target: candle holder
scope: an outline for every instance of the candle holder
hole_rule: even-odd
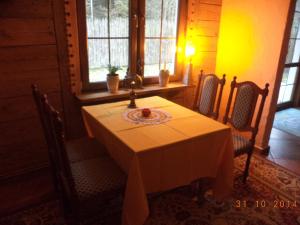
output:
[[[128,106],[128,108],[137,108],[135,101],[135,100],[137,97],[137,95],[134,90],[135,82],[136,81],[132,81],[130,84],[131,90],[129,94],[130,102]]]

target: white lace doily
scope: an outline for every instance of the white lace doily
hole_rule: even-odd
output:
[[[137,124],[159,124],[164,123],[170,120],[172,117],[169,113],[163,110],[159,109],[151,109],[150,107],[151,113],[148,117],[144,117],[142,114],[142,112],[143,108],[137,108],[135,109],[130,109],[124,112],[123,114],[123,118],[128,121]]]

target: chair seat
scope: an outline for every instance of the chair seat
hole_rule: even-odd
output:
[[[74,139],[76,140],[71,140],[66,142],[66,149],[68,156],[70,162],[72,163],[94,158],[105,156],[107,155],[106,150],[104,145],[99,142],[94,138],[83,137],[85,138]]]
[[[84,215],[88,214],[92,211],[102,210],[112,204],[111,202],[120,197],[121,199],[125,189],[126,179],[126,175],[111,158],[107,156],[107,157],[96,158],[82,161],[71,164],[71,170],[74,181],[76,191],[78,196],[80,208],[80,214]]]
[[[249,140],[242,136],[237,134],[233,134],[233,140],[234,152],[235,156],[238,156],[247,152],[251,150],[252,146]]]

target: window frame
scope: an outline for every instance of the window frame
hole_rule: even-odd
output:
[[[279,97],[281,96],[278,96],[276,108],[277,108],[277,111],[287,108],[292,107],[297,104],[296,103],[297,99],[297,95],[299,95],[300,87],[300,58],[295,62],[287,62],[286,63],[289,52],[289,47],[287,47],[287,50],[286,55],[284,59],[284,66],[283,66],[281,82],[282,82],[283,76],[285,69],[292,68],[297,68],[295,80],[293,84],[293,88],[291,96],[291,98],[289,101],[283,102],[278,103]],[[293,28],[294,16],[295,18],[296,13],[300,13],[300,11],[296,11],[296,0],[295,2],[294,9],[293,9],[290,22],[290,26],[289,35],[287,39],[286,40],[289,44],[291,40],[295,39],[295,41],[300,40],[300,38],[295,37],[291,37]],[[282,86],[287,86],[290,84],[285,85],[281,85],[281,83],[280,82],[279,92]]]
[[[144,62],[145,23],[145,0],[129,0],[129,45],[128,60],[129,68],[132,74],[138,73],[139,75],[141,70],[143,70]],[[86,13],[86,9],[85,0],[77,0],[77,19],[78,29],[79,51],[80,67],[82,83],[82,91],[106,90],[106,81],[91,83],[89,81],[89,74],[87,36]],[[187,12],[187,0],[178,0],[177,34],[176,45],[177,47],[180,43],[184,43],[186,30]],[[182,62],[178,59],[183,57],[183,53],[177,51],[175,54],[175,62],[174,75],[170,76],[170,81],[179,81],[182,77],[184,66]],[[147,77],[142,80],[145,85],[158,83],[158,76]],[[135,15],[138,15],[138,24],[136,24]],[[120,82],[120,87],[122,87],[122,82]],[[138,28],[134,27],[138,26]]]

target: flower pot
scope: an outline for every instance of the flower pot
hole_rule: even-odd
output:
[[[107,75],[107,88],[110,93],[114,93],[118,92],[119,84],[119,75]]]
[[[169,81],[169,70],[160,70],[159,77],[159,85],[162,87],[166,87],[168,85]]]

